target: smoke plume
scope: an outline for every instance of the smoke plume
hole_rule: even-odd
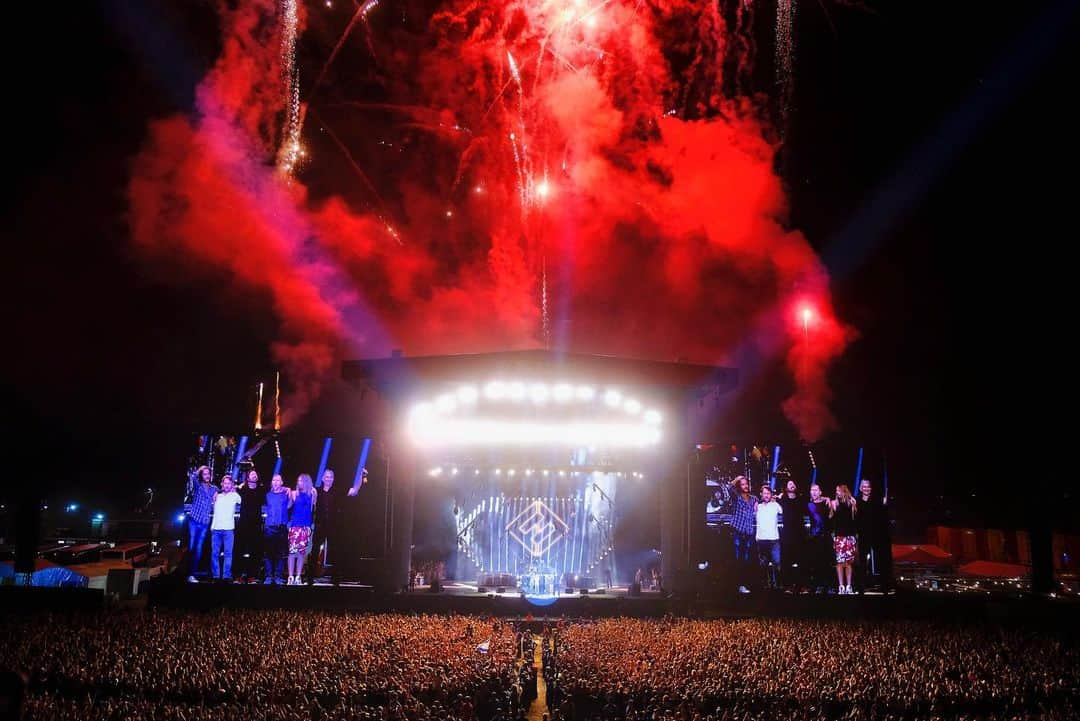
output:
[[[786,198],[773,164],[777,149],[766,100],[747,89],[754,45],[744,4],[701,6],[688,0],[538,0],[482,3],[448,0],[434,13],[407,2],[401,10],[369,4],[359,23],[313,9],[297,16],[297,33],[326,56],[350,27],[332,67],[308,66],[282,48],[283,18],[278,2],[221,4],[222,52],[198,88],[195,113],[156,120],[133,166],[129,191],[133,241],[150,256],[190,272],[226,269],[240,286],[268,293],[281,331],[273,351],[293,391],[285,406],[297,419],[343,356],[378,356],[397,346],[412,354],[455,353],[530,347],[722,363],[739,345],[777,337],[797,387],[783,408],[805,440],[817,440],[832,427],[826,371],[854,333],[832,314],[826,270],[804,237],[786,226]],[[298,164],[283,171],[280,161],[293,66],[305,99]],[[807,303],[815,309],[813,325],[793,319]],[[323,76],[317,89],[303,82]]]

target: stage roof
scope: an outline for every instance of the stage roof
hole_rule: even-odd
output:
[[[648,387],[660,390],[700,395],[729,392],[737,386],[738,370],[734,368],[609,356],[563,353],[544,350],[521,350],[476,354],[382,358],[344,361],[341,376],[350,383],[382,393],[434,385],[472,381],[479,382],[493,378],[505,380],[515,378],[585,380],[613,385]]]

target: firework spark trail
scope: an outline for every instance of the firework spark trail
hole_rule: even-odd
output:
[[[333,130],[313,108],[312,112],[318,122],[326,133],[342,152],[350,166],[376,201],[380,209],[378,219],[389,229],[391,234],[398,243],[402,243],[400,236],[393,229],[386,217],[386,204],[379,192],[368,176],[356,162],[348,148]]]
[[[320,70],[308,93],[306,103],[309,105],[315,93],[322,83],[328,70],[335,60],[355,27],[361,20],[366,20],[369,13],[379,4],[380,0],[368,0],[362,4],[358,6],[348,24],[336,43],[327,59]]]
[[[579,70],[572,64],[573,63],[553,48],[549,48],[548,50],[554,58],[563,64],[570,72],[576,72]]]
[[[502,100],[507,90],[513,82],[513,78],[512,77],[503,83],[500,90],[496,93],[484,112],[481,117],[481,121],[486,121],[494,108],[498,106]]]
[[[511,75],[516,85],[518,94],[519,114],[519,124],[523,135],[525,131],[525,107],[524,92],[521,78],[517,64],[512,54],[508,50],[507,54]]]
[[[509,139],[511,144],[514,161],[517,173],[520,199],[522,211],[523,213],[527,204],[526,199],[526,191],[525,178],[520,155],[514,132],[509,134]]]
[[[523,215],[527,210],[533,196],[533,192],[530,160],[527,151],[526,139],[525,102],[523,85],[518,66],[512,54],[508,50],[507,55],[511,76],[517,88],[518,102],[518,126],[522,135],[520,147],[515,133],[511,133],[509,137],[511,142],[514,160],[517,170],[521,199],[521,208]]]
[[[296,62],[296,44],[298,28],[297,0],[281,0],[279,8],[281,24],[280,66],[286,106],[281,146],[279,150],[277,164],[279,171],[290,176],[302,156],[300,141],[301,134],[299,73]]]
[[[793,61],[795,46],[793,27],[796,5],[795,0],[778,0],[777,5],[775,35],[775,67],[776,81],[780,89],[780,96],[779,101],[781,120],[780,124],[782,133],[787,131],[794,84]]]
[[[532,91],[535,94],[540,82],[542,75],[541,71],[542,69],[543,60],[550,36],[550,34],[542,39],[537,57],[537,60],[535,74]]]
[[[520,94],[521,90],[521,80],[516,61],[515,60],[511,52],[507,51],[508,64],[512,76],[518,87]]]
[[[548,286],[546,268],[546,253],[542,258],[541,281],[541,306],[542,328],[542,336],[545,348],[550,350],[551,346],[550,320],[549,316],[548,299]]]

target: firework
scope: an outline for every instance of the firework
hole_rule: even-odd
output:
[[[300,141],[301,135],[301,114],[299,72],[296,62],[296,46],[298,27],[297,0],[280,0],[279,12],[281,30],[280,57],[281,79],[285,101],[285,118],[281,135],[282,141],[278,152],[277,167],[282,173],[289,175],[294,172],[303,154]]]
[[[264,385],[261,381],[258,385],[257,398],[257,402],[254,427],[257,431],[262,428],[262,424],[261,420],[262,416],[262,407],[263,387]]]
[[[812,343],[800,342],[799,369],[789,360],[799,393],[788,413],[808,440],[829,426],[825,369],[852,336],[832,315],[824,266],[801,235],[786,225],[787,201],[775,169],[775,146],[753,87],[753,2],[699,4],[686,0],[645,3],[635,0],[444,0],[436,5],[405,3],[374,30],[365,23],[379,2],[358,0],[343,33],[327,44],[322,68],[297,69],[296,49],[306,10],[295,0],[261,0],[220,5],[223,55],[199,85],[197,117],[174,117],[151,127],[134,168],[131,190],[133,235],[141,248],[193,255],[193,267],[220,267],[271,298],[284,340],[272,348],[290,389],[289,416],[298,412],[296,388],[314,396],[344,352],[363,357],[406,346],[413,354],[470,352],[485,348],[549,346],[554,322],[560,346],[584,353],[693,356],[705,363],[767,339],[808,336],[804,326],[787,335],[757,326],[799,286],[815,301]],[[777,5],[775,65],[779,106],[786,122],[794,76],[794,1]],[[304,138],[346,158],[338,176],[324,163],[295,177],[305,155]],[[332,83],[329,67],[347,66],[350,82]],[[308,113],[323,133],[303,134]],[[785,348],[767,347],[757,357],[784,353]],[[277,172],[267,172],[266,157],[276,157]],[[356,42],[360,24],[367,43]]]
[[[280,392],[280,372],[275,372],[275,384],[274,407],[274,431],[281,431],[281,415]]]
[[[793,90],[794,79],[793,64],[795,49],[795,40],[793,30],[794,19],[796,8],[795,0],[778,0],[776,12],[775,43],[775,71],[776,81],[779,88],[779,103],[781,118],[781,129],[786,130]]]

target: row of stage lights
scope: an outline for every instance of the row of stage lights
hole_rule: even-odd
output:
[[[600,556],[591,563],[587,568],[586,573],[589,573],[603,561],[606,556],[614,551],[613,546],[609,546],[607,549],[602,552]]]
[[[512,500],[518,500],[528,503],[532,503],[538,501],[553,504],[560,501],[565,501],[569,503],[580,504],[585,502],[581,495],[565,496],[508,496],[501,494],[497,496],[491,496],[486,499],[482,498],[466,518],[462,525],[466,525],[469,520],[478,513],[490,510],[496,511],[506,507]],[[598,520],[609,520],[607,516],[598,513]]]
[[[575,385],[565,382],[550,384],[542,382],[510,381],[495,380],[486,384],[481,390],[472,385],[464,385],[451,392],[444,393],[436,397],[433,402],[423,402],[414,407],[414,412],[422,413],[433,410],[448,414],[461,406],[473,406],[481,399],[494,402],[521,402],[530,401],[538,406],[552,402],[559,404],[580,403],[591,403],[599,396],[607,407],[622,410],[631,415],[641,415],[646,422],[657,424],[663,419],[657,410],[646,410],[639,400],[625,396],[619,389],[608,388],[601,395],[594,386],[586,385]]]
[[[599,391],[592,385],[576,385],[566,382],[554,383],[494,380],[481,387],[465,385],[413,406],[408,419],[409,435],[419,446],[502,445],[532,445],[645,447],[660,442],[662,415],[656,409],[646,409],[638,399],[626,396],[615,387]],[[549,405],[591,404],[599,398],[607,408],[627,415],[624,420],[608,420],[552,419],[546,422],[530,419],[485,416],[473,413],[456,418],[456,411],[477,407],[482,401],[491,405],[532,403],[537,408]]]
[[[525,468],[520,472],[527,477],[537,476],[548,477],[552,476],[563,477],[572,477],[613,475],[619,478],[625,477],[630,478],[644,479],[645,474],[639,471],[629,472],[620,471],[607,473],[598,470],[590,472],[577,470],[569,471],[562,469],[539,469]],[[456,477],[465,473],[457,467],[444,468],[439,465],[428,470],[428,476],[435,478],[445,475],[451,477]],[[497,476],[505,475],[509,477],[515,477],[519,469],[495,467],[490,472]],[[478,468],[473,470],[473,476],[479,476],[483,472]]]

